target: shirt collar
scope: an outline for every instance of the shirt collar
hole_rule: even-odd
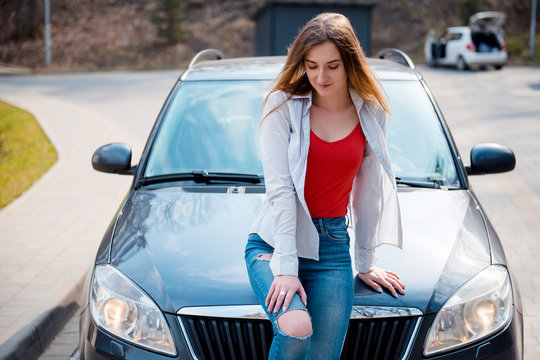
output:
[[[310,92],[304,95],[293,95],[292,94],[291,99],[310,99],[311,101],[312,94],[311,90]]]

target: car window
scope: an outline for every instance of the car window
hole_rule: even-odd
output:
[[[462,33],[456,32],[450,32],[446,31],[441,35],[440,40],[444,42],[456,40],[460,40],[462,37]]]
[[[459,179],[449,145],[432,104],[422,85],[417,81],[384,81],[383,85],[389,98],[392,115],[388,117],[387,132],[387,142],[395,176],[403,179],[436,181],[445,186],[459,186]]]
[[[459,40],[462,38],[462,33],[449,33],[447,39],[448,41]]]
[[[196,170],[215,172],[263,174],[258,143],[259,114],[262,102],[270,84],[268,81],[189,81],[181,84],[173,98],[160,127],[150,153],[145,172],[145,177],[190,172]],[[440,123],[429,98],[420,83],[416,81],[384,81],[383,86],[390,99],[392,115],[388,118],[387,133],[387,140],[392,163],[396,176],[402,179],[436,181],[445,186],[458,186],[459,182],[449,146]]]

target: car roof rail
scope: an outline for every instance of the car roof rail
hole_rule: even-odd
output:
[[[190,61],[187,66],[187,70],[193,67],[197,61],[203,57],[210,56],[212,56],[219,60],[224,58],[224,54],[219,50],[211,48],[200,51],[196,54]]]
[[[412,69],[415,69],[415,66],[413,62],[408,55],[404,52],[398,49],[394,48],[388,48],[381,50],[378,54],[378,58],[381,59],[387,59],[391,61],[397,62],[407,66]]]

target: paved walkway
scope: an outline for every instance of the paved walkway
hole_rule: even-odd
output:
[[[102,115],[63,101],[37,94],[3,91],[0,95],[2,99],[31,112],[37,119],[57,150],[59,158],[56,164],[28,191],[0,212],[0,339],[0,359],[18,354],[22,340],[25,351],[25,358],[32,358],[43,350],[76,309],[82,281],[90,266],[104,231],[126,193],[132,177],[126,176],[101,174],[91,168],[91,155],[98,146],[115,141],[123,141],[141,149],[141,141],[130,136],[124,130]],[[134,154],[135,162],[139,156]]]
[[[59,334],[54,338],[52,342],[47,348],[43,354],[39,356],[38,360],[80,360],[80,354],[78,349],[79,335],[79,315],[77,312],[68,322]]]

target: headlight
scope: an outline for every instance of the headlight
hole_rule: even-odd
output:
[[[460,288],[445,304],[436,317],[427,337],[424,349],[424,355],[428,356],[455,348],[460,347],[490,335],[503,327],[510,321],[512,314],[512,294],[510,282],[506,268],[498,265],[494,265],[487,268],[478,274]]]
[[[155,351],[175,356],[176,350],[168,325],[162,313],[152,300],[127,277],[110,265],[97,265],[94,271],[90,301],[92,318],[99,327],[133,344]]]

